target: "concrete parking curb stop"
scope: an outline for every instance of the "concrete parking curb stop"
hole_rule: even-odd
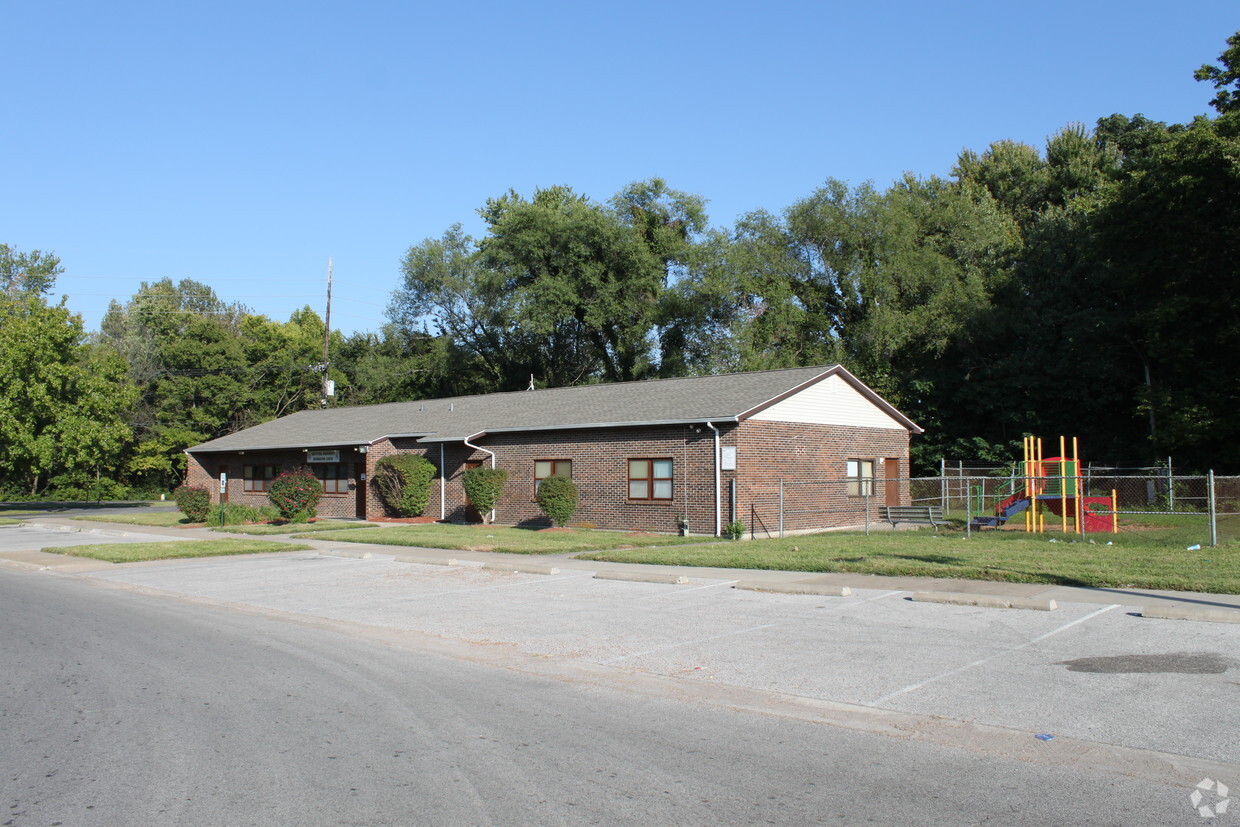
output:
[[[848,586],[834,586],[818,584],[800,583],[784,583],[748,580],[735,583],[734,588],[739,589],[773,593],[802,594],[822,596],[847,596],[853,593]]]
[[[1187,620],[1211,622],[1240,623],[1240,610],[1223,608],[1216,608],[1189,606],[1147,606],[1142,609],[1142,617],[1156,619]]]
[[[601,571],[594,574],[595,579],[613,580],[631,582],[642,582],[675,585],[682,585],[689,582],[688,578],[684,576],[636,572],[612,571]]]
[[[485,570],[546,575],[555,575],[560,573],[560,569],[556,567],[519,563],[485,563],[480,567]]]
[[[1050,611],[1058,609],[1056,601],[1014,597],[1000,597],[994,596],[944,592],[915,592],[910,599],[915,602],[924,602],[987,608],[1000,608]]]

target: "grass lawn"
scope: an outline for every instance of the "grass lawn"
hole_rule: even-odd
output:
[[[85,545],[70,547],[48,547],[41,550],[45,552],[90,558],[115,563],[135,562],[164,559],[186,558],[291,551],[308,549],[305,545],[254,540],[232,539],[104,544]]]
[[[134,525],[165,527],[187,526],[192,524],[180,511],[158,511],[148,513],[73,517],[73,519]]]
[[[638,534],[580,529],[553,531],[497,526],[425,524],[380,528],[362,533],[350,531],[316,535],[314,539],[462,550],[503,552],[521,554],[553,554],[580,551],[711,542],[715,538],[681,537],[672,535]]]
[[[253,535],[263,535],[320,532],[329,531],[342,531],[375,528],[375,525],[342,521],[323,520],[312,523],[290,524],[291,523],[272,524],[235,525],[211,528],[212,531]]]
[[[1186,546],[1200,541],[1200,522],[1193,541],[1182,545],[1176,532],[1174,545],[1155,532],[1122,531],[1117,535],[1089,534],[1095,544],[1053,533],[1034,535],[1011,531],[976,533],[968,539],[962,531],[942,531],[936,535],[930,530],[860,533],[833,533],[685,548],[616,550],[582,556],[578,559],[654,564],[937,577],[1095,587],[1130,587],[1240,594],[1240,543],[1187,552]]]
[[[0,526],[20,525],[22,521],[12,519],[0,518]]]

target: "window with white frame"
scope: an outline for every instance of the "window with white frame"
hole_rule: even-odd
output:
[[[874,467],[874,460],[851,459],[847,461],[847,496],[869,496],[873,495]]]

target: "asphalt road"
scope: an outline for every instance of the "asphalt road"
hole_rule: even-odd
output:
[[[85,578],[0,570],[0,825],[195,824],[634,824],[983,823],[1198,824],[1183,787],[1097,772],[1041,765],[770,715],[738,711],[563,679],[558,680],[432,654],[391,630],[383,637],[357,635],[347,623],[229,609],[112,588]]]

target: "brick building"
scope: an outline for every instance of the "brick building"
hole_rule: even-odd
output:
[[[547,525],[533,497],[538,480],[553,473],[572,477],[581,492],[574,524],[610,529],[674,532],[683,517],[692,533],[718,534],[725,522],[751,514],[772,480],[789,480],[793,501],[800,490],[805,501],[787,509],[787,530],[827,528],[858,523],[855,503],[908,504],[908,438],[922,430],[842,367],[835,365],[702,377],[594,385],[300,412],[189,448],[188,484],[209,487],[215,500],[265,505],[267,485],[282,470],[308,465],[325,485],[318,512],[325,517],[373,517],[385,515],[385,506],[368,482],[379,459],[397,452],[419,452],[438,469],[426,515],[457,523],[480,519],[465,498],[460,476],[469,468],[484,464],[508,470],[508,481],[493,518],[503,525]],[[794,483],[825,480],[839,484],[813,494]]]

